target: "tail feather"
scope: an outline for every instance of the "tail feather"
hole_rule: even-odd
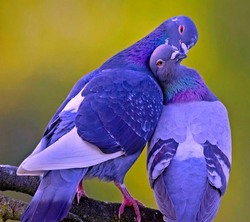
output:
[[[61,221],[68,213],[75,195],[78,185],[87,172],[87,168],[82,169],[71,169],[50,171],[46,173],[42,179],[37,191],[31,201],[28,207],[22,216],[21,221],[24,222],[54,222]]]

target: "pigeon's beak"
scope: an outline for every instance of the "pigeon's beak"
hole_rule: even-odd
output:
[[[181,43],[180,48],[180,52],[186,54],[188,53],[190,47],[188,47],[185,43]]]
[[[176,61],[177,62],[184,60],[183,59],[187,57],[188,56],[184,53],[179,51],[176,51],[172,53],[171,58],[171,59]]]

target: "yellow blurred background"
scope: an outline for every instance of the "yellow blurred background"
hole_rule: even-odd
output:
[[[199,40],[196,46],[190,51],[184,64],[198,70],[214,93],[224,102],[228,109],[231,122],[233,141],[233,166],[228,189],[222,203],[216,221],[235,221],[248,222],[250,217],[249,203],[250,195],[250,163],[248,156],[250,112],[249,96],[250,92],[249,43],[250,37],[249,24],[250,18],[248,9],[250,5],[247,1],[211,1],[207,0],[199,1],[143,1],[137,0],[117,1],[107,0],[103,1],[71,0],[46,0],[28,1],[0,0],[0,164],[7,164],[18,165],[34,148],[39,141],[46,125],[73,85],[81,76],[91,71],[99,66],[114,54],[127,47],[143,37],[165,20],[173,16],[182,14],[191,17],[197,25],[199,33]],[[150,207],[156,207],[152,192],[148,184],[146,173],[144,153],[128,173],[125,182],[132,195]],[[113,184],[101,183],[95,180],[86,183],[87,192],[90,197],[103,200],[120,202],[122,198],[120,193]]]

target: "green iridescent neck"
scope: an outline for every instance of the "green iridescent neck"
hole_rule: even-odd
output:
[[[187,102],[196,101],[203,101],[201,100],[209,101],[213,101],[217,100],[216,96],[209,90],[204,81],[201,77],[194,69],[190,69],[184,66],[178,66],[175,70],[175,72],[170,74],[169,78],[162,84],[162,86],[164,97],[164,104],[175,103]]]

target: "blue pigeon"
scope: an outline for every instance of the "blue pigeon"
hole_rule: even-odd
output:
[[[124,184],[124,176],[138,157],[151,136],[158,122],[163,105],[163,98],[162,91],[152,74],[149,65],[149,57],[156,47],[162,44],[169,44],[186,53],[196,42],[198,38],[196,27],[190,18],[183,16],[179,16],[167,20],[151,33],[133,45],[112,57],[99,68],[93,71],[78,81],[50,121],[40,142],[32,153],[22,162],[17,171],[17,175],[42,175],[41,182],[30,204],[22,216],[22,221],[61,221],[68,213],[76,192],[78,193],[78,199],[85,194],[81,180],[95,177],[107,181],[113,181],[123,194],[124,199],[119,211],[119,218],[122,214],[125,206],[133,206],[139,222],[141,218],[138,203],[129,193]]]
[[[216,214],[219,206],[222,195],[224,195],[228,182],[231,163],[231,138],[230,129],[227,111],[225,107],[209,89],[199,74],[193,69],[180,65],[180,62],[186,57],[185,53],[179,51],[173,47],[165,44],[157,47],[150,57],[150,67],[155,76],[159,81],[163,90],[164,100],[164,105],[161,116],[155,131],[149,143],[147,155],[147,167],[150,185],[154,191],[156,202],[166,221],[171,222],[191,222],[212,221]]]

